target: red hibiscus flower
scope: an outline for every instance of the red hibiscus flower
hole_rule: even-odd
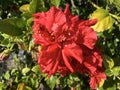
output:
[[[65,11],[64,12],[59,8],[53,7],[47,12],[37,13],[32,16],[34,16],[33,23],[34,21],[33,30],[34,33],[33,36],[35,44],[40,44],[42,47],[38,61],[39,66],[40,64],[41,70],[45,73],[47,73],[49,77],[57,72],[59,72],[61,76],[64,76],[66,74],[78,72],[81,74],[85,74],[86,73],[90,75],[94,75],[98,68],[102,68],[102,60],[99,56],[101,55],[97,55],[97,51],[93,50],[95,49],[94,45],[95,45],[97,40],[97,36],[93,29],[89,26],[91,26],[95,24],[97,20],[96,19],[92,20],[79,20],[78,16],[73,16],[70,11],[69,9],[69,5],[66,5]],[[97,84],[98,83],[97,81],[93,84]],[[94,72],[92,72],[93,69]]]

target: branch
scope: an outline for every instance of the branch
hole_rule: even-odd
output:
[[[71,3],[74,8],[75,6],[74,1],[72,0],[71,1]]]

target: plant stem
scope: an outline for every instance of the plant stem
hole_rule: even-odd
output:
[[[99,9],[101,8],[90,0],[89,1],[95,8]]]
[[[74,8],[75,6],[74,1],[72,0],[71,1],[71,3]]]
[[[120,22],[120,17],[111,13],[109,13],[110,15],[111,16],[119,21],[117,22]]]
[[[74,0],[71,0],[72,7],[76,8],[75,3],[74,5]],[[79,16],[79,12],[77,8],[76,11]]]

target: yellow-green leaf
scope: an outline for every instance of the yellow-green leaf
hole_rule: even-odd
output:
[[[8,70],[7,73],[6,71],[3,77],[7,80],[11,79],[10,78],[10,74]]]
[[[25,75],[30,71],[30,68],[27,67],[22,69],[22,74]]]
[[[95,29],[94,30],[98,32],[102,32],[111,28],[114,22],[114,19],[110,16],[108,11],[104,9],[100,8],[100,9],[95,10],[92,14],[90,18],[91,19],[96,19],[99,21],[93,26],[91,27]]]
[[[37,65],[33,67],[32,70],[34,72],[37,74],[41,72],[40,69],[39,65]]]
[[[120,66],[117,66],[112,69],[113,73],[113,79],[115,80],[116,77],[119,77],[120,73]]]
[[[0,83],[0,90],[6,90],[7,87],[5,83],[1,82]]]
[[[114,63],[113,59],[109,56],[104,54],[103,57],[103,63],[106,69],[109,69],[113,68],[114,64]]]
[[[23,5],[18,9],[22,12],[29,12],[29,6],[31,5],[27,4],[25,4]]]
[[[26,18],[31,18],[32,17],[32,13],[30,9],[30,4],[25,4],[23,5],[18,9],[23,13],[20,15]]]
[[[25,86],[25,90],[33,90],[31,87],[27,86]]]

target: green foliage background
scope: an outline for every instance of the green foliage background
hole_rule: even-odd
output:
[[[66,90],[74,90],[72,89],[81,90],[90,90],[89,83],[89,77],[85,75],[81,75],[77,73],[68,75],[64,78],[60,77],[58,73],[50,78],[47,77],[47,75],[43,74],[39,68],[39,67],[36,62],[36,58],[35,53],[37,56],[38,52],[37,50],[41,47],[36,46],[33,44],[32,31],[32,14],[38,12],[44,12],[50,9],[51,6],[62,7],[60,8],[64,9],[66,4],[69,3],[71,7],[70,8],[72,12],[74,15],[78,15],[81,19],[89,19],[98,18],[98,23],[94,26],[93,27],[97,33],[99,39],[97,43],[97,47],[101,48],[102,52],[103,60],[103,66],[105,70],[105,72],[107,76],[107,80],[102,84],[98,85],[98,90],[120,90],[120,0],[0,0],[0,57],[3,57],[3,59],[6,59],[6,57],[10,56],[12,52],[17,53],[13,56],[13,60],[16,66],[15,67],[8,70],[4,70],[4,68],[0,67],[3,72],[4,72],[0,78],[0,90],[41,90],[41,88],[49,90],[59,90],[57,89]],[[19,60],[18,55],[19,50],[23,50],[26,52],[23,56],[23,60]]]

